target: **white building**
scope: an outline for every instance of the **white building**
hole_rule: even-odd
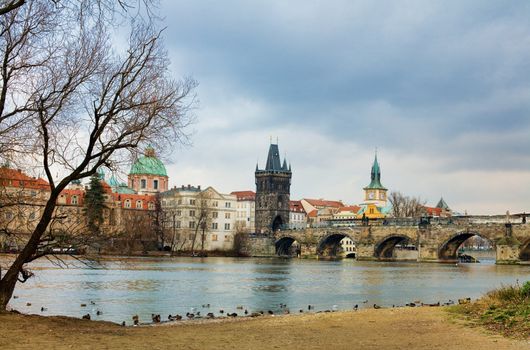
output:
[[[236,207],[236,232],[245,232],[249,233],[254,231],[255,227],[255,198],[256,194],[252,191],[235,191],[230,194],[236,196],[237,200]]]
[[[166,229],[165,245],[176,251],[217,251],[231,251],[233,247],[237,213],[236,209],[237,199],[234,195],[220,193],[211,187],[201,190],[200,186],[195,187],[190,185],[172,189],[163,193],[161,202],[164,215],[164,225]]]
[[[302,229],[307,228],[307,215],[301,202],[302,201],[290,201],[289,225],[290,229]]]

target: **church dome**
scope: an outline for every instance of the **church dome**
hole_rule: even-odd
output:
[[[154,149],[152,147],[148,147],[145,151],[144,156],[140,157],[132,166],[129,175],[148,175],[167,176],[166,168],[162,162],[156,157]]]

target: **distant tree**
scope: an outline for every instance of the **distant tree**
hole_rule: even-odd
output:
[[[100,230],[100,226],[104,220],[104,209],[106,208],[105,199],[105,194],[104,189],[102,185],[101,180],[98,174],[95,174],[90,177],[90,183],[89,188],[86,192],[84,202],[84,212],[87,219],[87,224],[89,231],[93,234],[99,234]]]
[[[392,216],[396,218],[409,218],[420,217],[426,214],[425,206],[426,202],[418,197],[412,197],[404,195],[400,192],[391,192],[388,199],[392,207]]]

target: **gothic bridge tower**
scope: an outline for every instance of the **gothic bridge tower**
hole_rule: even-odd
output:
[[[266,166],[264,170],[260,170],[256,164],[255,178],[256,184],[255,211],[255,232],[259,234],[269,234],[279,229],[284,225],[289,224],[289,212],[291,176],[292,174],[290,165],[288,166],[285,158],[282,165],[279,154],[279,149],[277,144],[271,144],[269,149]]]

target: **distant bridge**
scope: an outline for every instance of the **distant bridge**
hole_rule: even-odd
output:
[[[496,251],[496,262],[505,264],[530,263],[530,225],[521,217],[491,216],[470,216],[438,219],[390,219],[365,222],[331,222],[326,225],[298,230],[277,230],[266,244],[273,245],[269,251],[273,249],[276,255],[287,255],[296,241],[298,248],[298,254],[303,257],[321,257],[329,253],[333,254],[340,250],[340,243],[343,238],[347,237],[355,243],[356,249],[356,259],[361,260],[396,260],[396,255],[394,251],[396,245],[405,245],[417,247],[417,260],[423,262],[454,262],[458,260],[458,249],[463,242],[475,235],[479,236],[489,241]]]

